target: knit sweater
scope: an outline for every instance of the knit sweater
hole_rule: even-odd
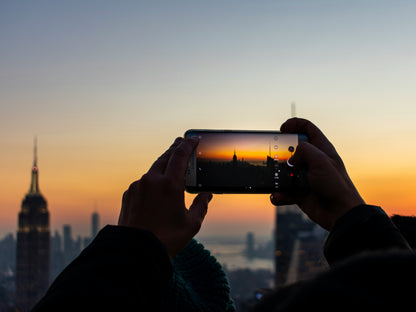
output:
[[[138,229],[118,226],[107,226],[99,232],[95,239],[56,279],[50,287],[46,294],[32,311],[168,311],[223,311],[230,312],[236,310],[230,295],[230,288],[225,274],[220,265],[212,255],[193,239],[184,250],[174,258],[171,262],[164,246],[151,232]]]
[[[226,275],[221,266],[217,261],[204,246],[193,239],[182,252],[173,259],[173,274],[169,284],[169,288],[165,300],[162,300],[164,307],[162,310],[169,311],[179,311],[183,312],[192,311],[223,311],[228,312],[235,311],[235,307],[230,295],[230,287]]]

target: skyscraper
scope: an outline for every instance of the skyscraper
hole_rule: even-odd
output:
[[[44,197],[40,194],[38,180],[39,172],[37,164],[37,143],[35,139],[34,150],[34,163],[31,172],[31,183],[29,191],[26,195],[22,202],[21,210],[18,217],[17,248],[16,283],[16,306],[23,311],[28,311],[43,295],[46,291],[49,285],[50,263],[50,240],[49,213],[47,209],[47,203]]]
[[[276,207],[275,249],[275,286],[278,287],[298,281],[297,280],[310,278],[326,268],[326,263],[323,257],[323,246],[326,235],[326,232],[309,219],[296,205],[288,205]]]
[[[246,236],[246,252],[245,250],[246,256],[250,259],[251,259],[255,257],[255,242],[254,233],[250,232],[248,232]]]
[[[283,286],[286,282],[293,251],[298,234],[299,231],[303,230],[304,221],[301,213],[296,205],[289,205],[287,206],[282,206],[276,207],[275,237],[275,286],[278,287]]]
[[[99,214],[96,212],[94,212],[91,217],[91,231],[92,229],[91,236],[91,240],[94,239],[98,232],[99,228]]]
[[[75,257],[74,248],[74,244],[72,236],[72,228],[70,225],[66,224],[64,225],[63,226],[63,250],[65,265],[69,264],[74,258]]]

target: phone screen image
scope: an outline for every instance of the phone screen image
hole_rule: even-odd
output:
[[[277,190],[294,188],[299,178],[299,172],[286,162],[293,155],[299,142],[307,138],[296,134],[285,134],[273,131],[232,131],[210,130],[189,130],[184,136],[198,136],[199,143],[190,161],[186,176],[186,189],[190,192],[210,191],[216,193],[269,193]]]

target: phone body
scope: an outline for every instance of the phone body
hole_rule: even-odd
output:
[[[185,138],[195,136],[199,137],[199,143],[192,155],[186,172],[185,189],[191,193],[198,193],[204,191],[216,193],[271,193],[277,191],[288,191],[306,187],[306,181],[305,172],[293,167],[287,161],[294,153],[299,143],[308,140],[307,136],[302,134],[289,134],[276,131],[221,130],[206,130],[192,129],[185,132]]]

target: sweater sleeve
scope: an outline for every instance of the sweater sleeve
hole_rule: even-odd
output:
[[[333,229],[329,234],[325,243],[324,250],[324,254],[329,264],[332,265],[348,258],[352,256],[366,251],[370,251],[394,249],[401,249],[410,250],[408,243],[403,237],[387,215],[379,206],[360,205],[352,209],[337,221]]]
[[[97,236],[93,242],[71,263],[63,271],[52,284],[46,294],[35,307],[33,311],[75,311],[80,310],[103,311],[112,310],[129,311],[133,310],[148,311],[158,311],[161,295],[166,292],[172,273],[172,266],[168,255],[163,244],[150,232],[138,229],[118,226],[106,226]]]

